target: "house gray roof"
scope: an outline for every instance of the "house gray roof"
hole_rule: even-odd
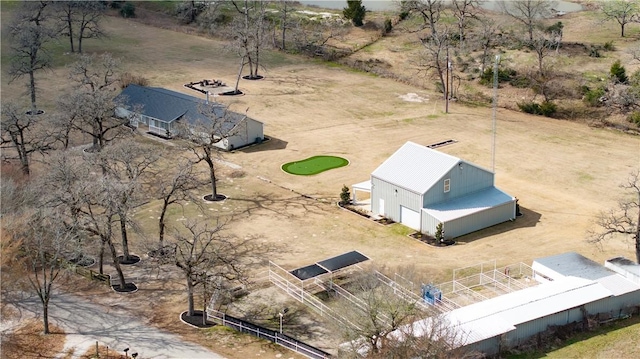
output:
[[[145,87],[133,84],[131,84],[121,92],[119,96],[129,110],[134,110],[138,111],[143,115],[148,116],[169,123],[180,120],[185,120],[190,124],[194,124],[199,122],[210,123],[211,119],[202,113],[212,113],[212,117],[219,118],[225,117],[225,125],[222,131],[229,131],[246,116],[241,114],[228,111],[225,116],[226,106],[215,102],[209,101],[162,88],[152,87]]]
[[[460,162],[467,163],[458,158],[409,141],[406,143],[372,172],[372,176],[391,183],[406,189],[420,194],[424,194],[455,166]]]

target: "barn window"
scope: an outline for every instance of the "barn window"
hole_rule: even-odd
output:
[[[446,193],[450,191],[450,179],[445,179],[444,182],[444,192]]]

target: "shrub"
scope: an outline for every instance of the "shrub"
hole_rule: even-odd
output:
[[[632,112],[628,117],[628,121],[634,124],[639,127],[640,127],[640,112],[636,111],[634,112]]]
[[[601,55],[598,48],[594,46],[591,46],[590,49],[589,56],[591,57],[600,58],[601,56]]]
[[[403,10],[405,11],[401,11],[399,15],[399,19],[401,20],[405,20],[409,15],[409,11]]]
[[[602,88],[592,89],[594,90],[590,89],[587,88],[587,90],[584,94],[583,101],[590,106],[596,107],[601,105],[603,104],[599,101],[605,94],[605,90]]]
[[[120,84],[122,89],[126,88],[127,86],[131,84],[135,84],[141,86],[148,86],[150,81],[146,78],[141,76],[134,75],[128,72],[126,72],[121,75],[120,80]]]
[[[390,33],[393,27],[391,20],[392,19],[386,18],[384,24],[384,32],[385,34]]]
[[[624,84],[628,82],[628,78],[626,74],[626,71],[623,65],[622,66],[620,60],[616,60],[612,65],[610,69],[610,73],[612,77],[616,79],[619,83],[623,83]]]
[[[557,110],[557,105],[550,101],[545,101],[540,104],[533,102],[529,102],[517,103],[520,110],[526,113],[537,115],[541,115],[547,117],[551,117]]]
[[[444,239],[444,234],[443,225],[442,223],[438,223],[438,224],[436,227],[435,239],[439,242],[442,242]]]
[[[125,18],[132,18],[136,17],[135,12],[135,6],[132,2],[127,2],[121,7],[120,12],[121,16]]]
[[[606,51],[615,51],[615,47],[613,43],[613,41],[608,41],[603,45],[603,49]]]
[[[514,70],[509,68],[503,69],[498,69],[498,82],[506,82],[511,81],[514,76],[518,73]],[[493,69],[494,68],[490,67],[485,69],[484,73],[480,77],[480,84],[488,86],[493,86]]]
[[[346,185],[343,185],[340,195],[340,199],[341,199],[340,203],[343,205],[347,204],[349,203],[351,199],[351,195],[349,189]]]
[[[362,0],[347,0],[347,7],[343,9],[343,15],[346,19],[351,20],[354,26],[359,27],[363,25],[363,21],[366,15],[366,8],[362,4]]]
[[[527,88],[531,86],[531,82],[530,79],[525,76],[517,76],[513,78],[509,81],[510,85],[517,88]]]

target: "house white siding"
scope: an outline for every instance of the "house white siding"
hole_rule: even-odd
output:
[[[425,193],[423,201],[424,206],[441,202],[446,201],[493,186],[493,173],[460,160],[458,164],[448,171]],[[446,179],[450,179],[450,187],[448,192],[444,192],[444,183]]]
[[[386,217],[400,223],[401,220],[400,215],[400,205],[414,211],[419,212],[422,207],[421,204],[421,195],[388,182],[384,181],[372,176],[371,181],[372,186],[371,197],[372,213],[380,213],[379,204],[381,199],[383,199],[385,207],[384,211]]]
[[[236,133],[221,142],[219,147],[229,150],[231,150],[245,146],[245,145],[255,143],[258,139],[263,140],[264,138],[262,123],[249,118],[247,118],[235,128]]]
[[[414,229],[420,232],[421,216],[420,211],[415,211],[404,206],[400,206],[400,222],[406,226]]]

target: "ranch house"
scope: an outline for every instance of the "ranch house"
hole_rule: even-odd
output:
[[[148,87],[131,84],[124,89],[119,96],[124,106],[116,109],[116,116],[130,118],[130,125],[154,134],[169,138],[176,133],[180,124],[195,128],[201,126],[215,129],[222,140],[216,143],[217,147],[226,150],[231,150],[264,140],[263,123],[239,113],[228,111],[223,105],[162,88]]]
[[[471,163],[452,156],[412,142],[407,142],[390,157],[372,172],[370,181],[354,186],[354,194],[358,190],[369,190],[371,194],[371,209],[373,213],[403,224],[422,233],[434,235],[438,224],[442,222],[445,238],[454,238],[516,218],[516,198],[502,191],[494,186],[494,173]]]

